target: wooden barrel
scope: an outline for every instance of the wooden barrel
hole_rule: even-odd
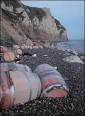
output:
[[[29,66],[15,63],[0,63],[0,69],[1,73],[3,71],[18,71],[16,70],[20,71],[24,71],[31,72],[31,68]]]
[[[37,74],[31,72],[23,71],[2,71],[0,77],[0,108],[3,109],[7,109],[15,104],[17,104],[21,103],[21,104],[31,100],[35,99],[40,96],[41,90],[41,83],[39,77],[38,78]]]
[[[58,71],[54,69],[55,68],[47,64],[42,64],[38,66],[37,66],[34,72],[37,73],[41,81],[42,87],[42,95],[40,96],[54,97],[63,97],[68,95],[68,88],[62,76]]]

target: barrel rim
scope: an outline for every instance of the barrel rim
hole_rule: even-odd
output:
[[[47,97],[48,96],[47,92],[50,91],[52,90],[50,89],[55,89],[53,88],[59,89],[57,88],[65,90],[68,94],[69,93],[69,89],[65,86],[59,83],[60,84],[54,84],[50,86],[43,90],[42,95],[41,93],[41,97],[46,96]]]

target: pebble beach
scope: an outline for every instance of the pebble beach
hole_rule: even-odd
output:
[[[51,98],[47,98],[43,97],[44,98],[38,98],[35,100],[26,102],[25,104],[19,104],[13,107],[6,111],[0,111],[0,116],[84,116],[84,90],[85,92],[84,85],[84,75],[85,77],[84,68],[84,63],[73,62],[67,62],[63,60],[66,57],[72,55],[74,55],[74,53],[60,50],[56,49],[48,48],[44,48],[46,49],[29,49],[24,51],[24,52],[28,52],[35,55],[31,56],[33,57],[28,56],[24,56],[20,62],[21,64],[25,64],[29,66],[32,70],[33,71],[39,64],[43,64],[44,63],[49,64],[58,70],[62,75],[69,88],[69,93],[67,97],[63,98],[54,98],[56,99]],[[85,55],[83,54],[78,54],[78,56],[79,58]],[[83,62],[85,61],[83,58],[82,60]]]

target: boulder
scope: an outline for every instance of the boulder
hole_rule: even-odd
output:
[[[82,60],[76,55],[72,55],[64,58],[62,59],[66,62],[73,63],[79,63],[84,64]]]

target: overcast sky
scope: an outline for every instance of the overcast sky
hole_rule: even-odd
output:
[[[22,2],[26,5],[36,7],[46,7],[50,8],[50,10],[53,16],[61,22],[61,24],[65,26],[67,30],[68,38],[72,40],[79,39],[84,39],[84,1],[80,0],[81,1],[62,1],[64,0],[60,1],[62,0],[58,1],[60,0],[56,1],[36,1],[22,0]]]

